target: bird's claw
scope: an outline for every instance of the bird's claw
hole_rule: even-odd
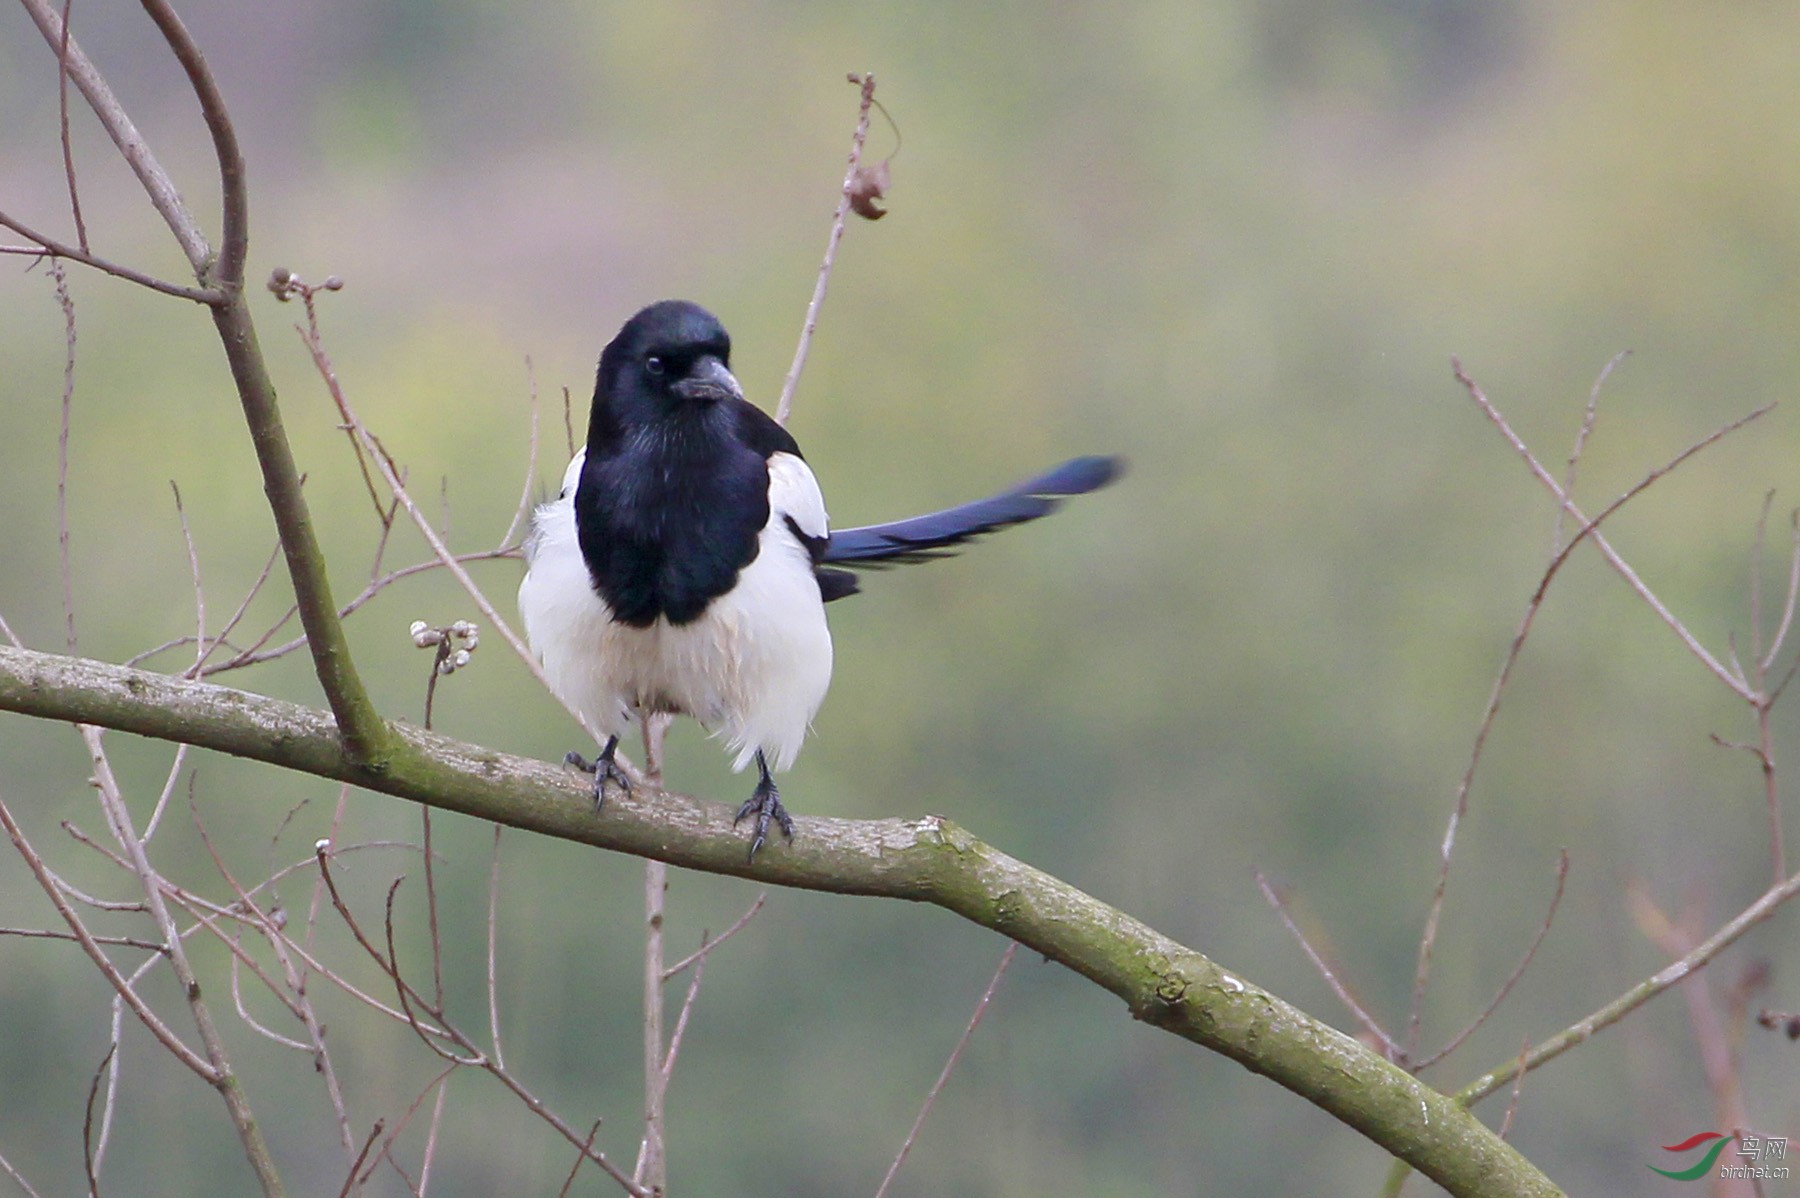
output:
[[[631,779],[612,757],[614,745],[610,745],[591,762],[576,751],[570,751],[565,756],[564,763],[594,776],[593,790],[596,812],[604,805],[606,783],[611,780],[627,798],[632,794]]]
[[[755,788],[751,797],[742,805],[734,818],[734,826],[754,814],[753,835],[747,858],[752,861],[760,848],[764,845],[769,825],[772,819],[790,843],[794,835],[793,821],[779,800],[779,793],[774,781],[765,775]]]

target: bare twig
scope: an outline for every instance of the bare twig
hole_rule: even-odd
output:
[[[72,0],[63,0],[60,35],[58,41],[58,86],[59,132],[72,218],[77,234],[77,242],[83,251],[89,250],[87,230],[80,203],[74,159],[70,124],[68,87],[69,81],[70,20]]]
[[[0,225],[35,243],[34,246],[0,246],[0,253],[74,261],[160,293],[209,305],[220,301],[224,294],[216,288],[194,287],[171,283],[130,267],[90,253],[37,230],[17,218],[0,211]]]
[[[290,608],[280,621],[257,641],[224,662],[204,667],[200,676],[208,677],[277,659],[307,646],[308,642],[304,635],[267,650],[262,648],[298,609]],[[370,582],[351,600],[339,609],[339,619],[347,618],[396,582],[420,573],[443,568],[445,563],[435,558],[392,571]],[[516,547],[498,551],[479,551],[454,555],[454,560],[459,564],[519,556]],[[190,643],[190,638],[182,636],[130,659],[131,664],[139,663],[156,653]],[[214,647],[221,643],[215,639]]]
[[[1565,494],[1573,494],[1578,471],[1579,461],[1596,424],[1599,399],[1605,384],[1611,373],[1631,352],[1626,350],[1618,353],[1607,362],[1591,387],[1583,418],[1568,460],[1561,488]],[[1552,549],[1552,554],[1564,547],[1563,536],[1567,511],[1560,505],[1557,511]]]
[[[663,1038],[664,930],[668,876],[666,864],[649,858],[644,864],[645,910],[645,945],[642,982],[643,1026],[644,1130],[632,1179],[654,1195],[663,1193],[666,1188],[665,1102],[673,1056],[665,1057]],[[646,780],[655,785],[661,785],[662,743],[669,721],[652,717],[642,721]],[[689,1003],[698,985],[698,970],[689,991]]]
[[[144,1001],[107,955],[63,895],[63,885],[28,841],[4,801],[0,799],[0,824],[46,894],[92,961],[153,1036],[184,1065],[208,1082],[213,1083],[216,1075],[212,1065],[182,1041]]]
[[[883,1198],[912,1148],[927,1116],[960,1059],[989,1005],[1005,972],[1018,948],[1017,942],[1010,942],[985,990],[977,1003],[971,1018],[933,1085],[927,1094],[905,1140],[875,1193],[875,1198]]]
[[[1498,1132],[1502,1140],[1508,1136],[1512,1122],[1516,1114],[1526,1073],[1523,1067],[1523,1063],[1531,1045],[1529,1036],[1523,1038],[1519,1055],[1520,1069],[1514,1080],[1507,1109]]]
[[[149,911],[169,948],[168,962],[178,981],[198,1030],[209,1068],[207,1079],[219,1093],[266,1198],[280,1198],[286,1192],[262,1133],[232,1068],[194,971],[186,955],[180,933],[164,901],[162,878],[150,862],[143,842],[132,827],[130,815],[101,744],[100,729],[84,725],[79,728],[94,766],[96,786],[103,810],[144,889]]]
[[[115,1042],[109,1048],[95,1071],[86,1100],[83,1127],[83,1155],[89,1198],[99,1198],[99,1175],[100,1169],[94,1142],[94,1107],[99,1094],[102,1081],[119,1047]]]
[[[67,496],[69,464],[69,444],[71,427],[77,331],[76,316],[61,263],[52,261],[51,271],[65,324],[65,361],[59,423],[57,501],[59,562],[66,648],[72,656],[77,648]]]
[[[4,1172],[23,1192],[27,1198],[41,1198],[38,1192],[31,1186],[23,1175],[10,1162],[4,1155],[0,1153],[0,1172]]]
[[[442,1124],[442,1116],[448,1093],[448,1074],[438,1086],[433,1105],[432,1115],[428,1125],[425,1145],[421,1153],[420,1172],[417,1193],[423,1198],[429,1187],[431,1171],[439,1139],[439,1134]]]
[[[1591,538],[1613,566],[1678,635],[1737,695],[1755,701],[1748,684],[1717,663],[1615,552],[1598,527],[1631,500],[1701,450],[1767,413],[1774,405],[1766,405],[1708,435],[1658,467],[1589,520],[1531,452],[1456,359],[1452,359],[1454,374],[1477,404],[1559,502],[1559,511],[1575,517],[1581,525],[1575,536],[1555,551],[1526,607],[1490,693],[1453,806],[1440,849],[1437,878],[1419,946],[1405,1048],[1408,1058],[1417,1052],[1424,1003],[1458,830],[1467,813],[1470,789],[1510,679],[1550,585],[1581,541]],[[1596,390],[1611,371],[1616,357],[1601,374]],[[1578,438],[1577,451],[1585,442],[1585,436]],[[1570,472],[1573,476],[1575,457],[1571,457]]]
[[[524,526],[532,508],[533,493],[536,486],[537,461],[539,446],[540,417],[537,378],[533,361],[528,355],[525,360],[528,383],[529,417],[528,458],[519,504],[510,523],[496,550],[503,551],[511,544]]]
[[[692,1011],[700,989],[706,958],[701,957],[695,961],[688,986],[664,1055],[659,1064],[664,1093],[672,1077]],[[701,945],[704,949],[707,937],[703,932]]]
[[[599,739],[584,717],[552,688],[535,656],[463,568],[460,559],[450,551],[409,493],[395,466],[380,449],[379,443],[355,414],[337,383],[321,341],[303,332],[302,337],[347,426],[370,447],[374,461],[387,486],[405,510],[444,568],[448,570],[474,602],[489,626],[494,628],[513,650],[528,671],[580,726]],[[614,759],[625,769],[631,768],[623,754],[617,754]]]
[[[744,928],[763,907],[767,898],[767,892],[759,894],[748,909],[736,921],[717,937],[706,941],[693,953],[665,969],[662,975],[664,981],[670,980],[685,970],[700,963],[711,953]]]
[[[1399,1046],[1372,1015],[1365,1009],[1296,924],[1279,894],[1261,871],[1257,870],[1254,877],[1265,898],[1300,945],[1308,958],[1334,993],[1371,1038],[1378,1042],[1384,1055],[1391,1061],[1403,1060],[1403,1054]]]
[[[451,1065],[472,1066],[486,1071],[517,1097],[526,1108],[574,1145],[581,1148],[585,1141],[562,1119],[489,1054],[483,1052],[439,1011],[435,1011],[397,967],[392,913],[395,895],[405,877],[398,878],[388,889],[385,920],[387,953],[376,947],[357,922],[338,889],[329,868],[329,845],[320,843],[317,859],[330,899],[355,940],[392,982],[406,1022],[429,1050]],[[584,1147],[584,1154],[634,1198],[649,1198],[649,1194],[615,1166],[604,1154]],[[427,1025],[419,1019],[415,1006],[431,1015],[439,1026]],[[461,1057],[436,1043],[439,1038],[468,1054]]]
[[[1554,891],[1545,916],[1519,963],[1501,986],[1491,1001],[1473,1021],[1435,1053],[1411,1065],[1414,1070],[1421,1070],[1447,1057],[1465,1042],[1497,1009],[1527,970],[1550,929],[1563,896],[1569,867],[1568,853],[1565,849],[1560,851]]]
[[[834,215],[828,242],[805,318],[793,361],[785,378],[774,417],[778,423],[785,425],[790,415],[795,391],[809,351],[811,341],[826,294],[838,247],[843,235],[869,125],[876,78],[871,74],[849,77],[860,89],[860,107],[848,160],[848,167]]]
[[[192,214],[188,211],[170,176],[165,172],[108,85],[74,39],[66,34],[60,14],[49,0],[21,0],[51,49],[57,53],[67,77],[74,82],[134,173],[198,274],[213,255]],[[43,244],[50,244],[20,228],[20,234]],[[61,255],[86,261],[85,253]]]
[[[486,984],[492,1051],[496,1063],[504,1069],[504,1060],[498,999],[497,940],[500,881],[502,825],[496,823],[493,827],[493,841],[490,861],[487,923]]]
[[[1753,703],[1755,697],[1746,683],[1718,661],[1667,608],[1600,533],[1595,532],[1592,538],[1609,564],[1706,667],[1740,698]],[[1533,474],[1572,515],[1584,524],[1590,523],[1531,452],[1485,395],[1477,383],[1463,371],[1460,362],[1453,359],[1454,374],[1478,406],[1513,448],[1527,463]],[[1775,405],[1770,403],[1716,432],[1690,449],[1691,453],[1772,410]]]
[[[1761,669],[1767,671],[1780,651],[1793,620],[1797,598],[1800,594],[1800,508],[1790,514],[1790,525],[1792,529],[1792,546],[1790,552],[1789,575],[1782,615],[1775,630],[1766,653],[1759,663]]]
[[[264,938],[283,973],[286,993],[253,962],[238,950],[237,937],[232,937],[234,999],[236,995],[236,964],[241,960],[252,968],[268,989],[305,1029],[309,1041],[293,1045],[309,1054],[323,1080],[346,1154],[352,1150],[353,1135],[347,1106],[326,1041],[324,1024],[319,1018],[306,987],[306,973],[295,965],[282,930],[283,922],[257,902],[252,891],[242,886],[228,869],[212,841],[190,787],[189,802],[191,817],[203,844],[219,872],[235,895],[237,905],[248,917],[248,921]],[[273,877],[262,886],[273,886]],[[240,1003],[239,1011],[250,1022]]]
[[[348,1198],[356,1185],[357,1175],[373,1146],[384,1128],[384,1120],[377,1119],[348,1170],[345,1181],[339,1192],[338,1198]]]
[[[73,933],[44,929],[35,929],[8,927],[0,927],[0,935],[26,939],[47,939],[80,943],[80,938]],[[127,947],[160,954],[167,954],[166,945],[135,938],[94,935],[90,937],[95,944]]]
[[[206,607],[201,572],[194,540],[186,515],[178,485],[172,479],[170,483],[178,516],[178,520],[187,554],[194,597],[196,622],[195,641],[198,647],[194,667],[198,668],[204,661],[207,641],[206,628]]]
[[[558,1193],[558,1198],[567,1198],[582,1164],[586,1162],[592,1149],[592,1144],[602,1124],[602,1120],[596,1120],[580,1147],[567,1178]]]
[[[1523,1071],[1534,1070],[1615,1023],[1645,1003],[1698,972],[1723,951],[1756,926],[1768,919],[1800,890],[1800,872],[1772,888],[1680,958],[1574,1024],[1541,1043],[1523,1058]],[[1455,1095],[1457,1101],[1466,1106],[1482,1099],[1515,1079],[1521,1066],[1513,1065],[1494,1070],[1472,1081]]]

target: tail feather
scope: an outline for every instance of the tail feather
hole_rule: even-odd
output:
[[[1059,508],[1062,498],[1094,491],[1118,477],[1124,463],[1116,457],[1092,456],[1073,459],[992,497],[900,521],[831,532],[820,563],[841,563],[860,568],[878,568],[948,556],[957,545],[1005,527],[1041,518]]]

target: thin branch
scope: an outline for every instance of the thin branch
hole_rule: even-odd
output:
[[[417,1192],[423,1198],[428,1189],[432,1165],[438,1143],[443,1111],[447,1098],[448,1086],[446,1073],[446,1080],[438,1086],[433,1106],[432,1116],[428,1124],[426,1142],[421,1154],[420,1174]]]
[[[1489,1003],[1476,1018],[1434,1054],[1413,1064],[1415,1070],[1422,1070],[1447,1057],[1465,1042],[1497,1009],[1527,970],[1550,929],[1564,893],[1569,866],[1568,852],[1564,849],[1560,851],[1555,886],[1546,914],[1529,945],[1518,964]]]
[[[84,1166],[88,1189],[89,1198],[99,1198],[99,1166],[94,1139],[94,1107],[100,1091],[102,1080],[117,1052],[118,1046],[115,1042],[109,1048],[95,1071],[87,1098],[82,1131]]]
[[[379,1137],[384,1127],[384,1120],[377,1119],[348,1170],[345,1181],[339,1192],[338,1198],[348,1198],[355,1186],[358,1171],[363,1165],[375,1142]]]
[[[777,423],[785,425],[791,413],[794,395],[809,352],[810,344],[826,294],[838,247],[844,232],[870,121],[870,113],[875,87],[875,77],[871,74],[851,77],[851,81],[860,85],[860,107],[848,160],[848,166],[833,220],[827,246],[808,307],[792,364],[784,380],[775,413]]]
[[[0,927],[0,935],[26,939],[46,939],[80,943],[80,937],[72,933],[45,929],[34,929],[7,927]],[[132,948],[166,955],[167,947],[162,944],[135,938],[94,935],[90,938],[97,944]]]
[[[1494,1069],[1467,1085],[1455,1095],[1456,1101],[1467,1107],[1512,1081],[1522,1071],[1534,1070],[1615,1023],[1645,1003],[1698,972],[1725,949],[1768,918],[1800,890],[1800,873],[1796,873],[1771,889],[1686,954],[1568,1028],[1537,1045],[1523,1060],[1523,1064]]]
[[[203,304],[217,303],[224,295],[216,289],[195,287],[167,282],[141,271],[84,251],[38,231],[14,217],[0,211],[0,224],[37,245],[20,247],[8,246],[0,247],[0,253],[76,262],[157,292]]]
[[[1553,580],[1581,542],[1591,537],[1614,567],[1677,634],[1739,697],[1754,698],[1747,685],[1720,666],[1648,589],[1599,532],[1599,526],[1632,499],[1706,447],[1766,414],[1775,405],[1769,404],[1709,434],[1646,475],[1589,521],[1513,430],[1456,359],[1452,359],[1454,374],[1477,404],[1559,502],[1559,509],[1582,522],[1577,534],[1554,553],[1526,607],[1490,693],[1472,745],[1469,761],[1459,781],[1452,812],[1440,847],[1438,871],[1418,951],[1406,1039],[1406,1056],[1417,1053],[1425,995],[1459,826],[1466,816],[1472,782],[1514,669]],[[1596,391],[1618,360],[1615,356],[1596,382]],[[1577,439],[1578,452],[1586,437]]]
[[[987,1009],[1007,968],[1010,964],[1018,947],[1018,942],[1009,942],[993,975],[977,1003],[971,1018],[927,1095],[904,1141],[875,1193],[875,1198],[883,1198],[912,1148],[926,1118],[961,1057]]]
[[[487,925],[486,984],[492,1051],[496,1064],[504,1068],[498,996],[497,945],[500,880],[502,825],[495,824],[490,862]]]
[[[307,646],[309,640],[303,635],[266,651],[261,648],[298,609],[290,608],[289,612],[263,637],[226,661],[205,667],[199,676],[208,677],[277,659]],[[443,561],[432,559],[392,571],[372,581],[354,598],[339,609],[340,619],[347,618],[396,582],[420,573],[443,568]],[[479,551],[455,555],[457,563],[479,562],[519,556],[516,548],[497,551]],[[189,639],[183,636],[130,659],[127,664],[136,665],[159,652],[191,643]]]
[[[671,1080],[688,1025],[690,1016],[700,990],[706,958],[701,956],[694,964],[692,974],[677,1017],[674,1029],[669,1038],[667,1050],[659,1063],[662,1087],[665,1093],[668,1085]],[[704,948],[706,937],[703,932],[702,939]]]
[[[67,496],[69,471],[69,452],[76,357],[77,326],[75,313],[65,274],[59,262],[53,262],[51,270],[57,297],[65,322],[65,359],[58,439],[58,477],[56,493],[60,579],[67,651],[73,656],[79,643],[76,632]]]
[[[1780,651],[1793,620],[1797,598],[1800,594],[1800,508],[1789,515],[1793,532],[1793,542],[1790,554],[1789,575],[1782,615],[1774,632],[1769,648],[1759,664],[1761,670],[1767,671]]]
[[[533,493],[536,486],[537,461],[539,446],[540,417],[537,380],[532,359],[528,355],[525,360],[528,381],[529,421],[528,458],[519,504],[510,523],[496,550],[503,551],[513,543],[520,529],[524,527],[531,510]]]
[[[592,1144],[603,1122],[597,1119],[593,1124],[586,1138],[580,1147],[567,1178],[558,1193],[558,1198],[567,1198],[582,1164],[588,1159],[592,1149]]]
[[[424,872],[432,967],[433,990],[435,1009],[441,1012],[446,1004],[443,974],[443,954],[433,862],[431,814],[429,808],[421,808]]]
[[[1718,661],[1667,608],[1601,534],[1595,532],[1593,540],[1611,566],[1699,660],[1735,694],[1749,702],[1754,702],[1755,695],[1746,684]],[[1544,468],[1484,394],[1478,384],[1464,372],[1460,362],[1453,359],[1455,377],[1516,452],[1524,458],[1535,477],[1565,506],[1570,515],[1586,524],[1588,520]],[[1692,452],[1772,410],[1776,405],[1771,403],[1756,410],[1692,447]]]
[[[235,952],[232,957],[228,975],[235,1010],[241,1021],[266,1039],[280,1046],[311,1054],[312,1046],[276,1032],[255,1019],[249,1012],[243,1001],[240,982],[241,969],[240,964],[241,959]],[[263,978],[267,983],[273,986],[273,978]]]
[[[1615,368],[1629,355],[1630,351],[1626,350],[1618,353],[1607,362],[1591,386],[1582,421],[1568,459],[1561,490],[1566,494],[1573,494],[1580,460],[1596,423],[1600,396],[1606,382]],[[1558,506],[1552,549],[1553,553],[1563,547],[1563,535],[1567,513],[1565,508]]]
[[[89,932],[79,916],[63,897],[60,883],[25,837],[4,801],[0,799],[0,824],[42,888],[90,958],[155,1038],[183,1064],[211,1084],[215,1078],[214,1067],[188,1046],[148,1007]]]
[[[124,1006],[122,998],[115,993],[110,1000],[109,1039],[111,1056],[107,1066],[107,1080],[104,1103],[102,1107],[99,1134],[93,1150],[93,1165],[96,1175],[102,1171],[110,1139],[119,1090],[121,1059],[119,1048],[123,1040]],[[153,955],[140,968],[140,972],[148,972],[156,962]]]
[[[664,930],[668,876],[666,863],[651,859],[644,862],[645,942],[642,981],[644,1128],[632,1180],[653,1195],[661,1195],[667,1187],[666,1141],[664,1129],[666,1092],[673,1068],[673,1052],[665,1054],[663,1040]],[[652,716],[642,721],[645,781],[660,788],[662,780],[663,742],[671,720]],[[698,970],[681,1012],[685,1016],[697,991]],[[685,1020],[678,1020],[679,1031]]]
[[[451,1062],[424,1085],[384,1140],[381,1151],[375,1159],[370,1161],[358,1184],[367,1184],[382,1161],[386,1160],[406,1179],[410,1190],[417,1195],[418,1189],[406,1175],[405,1171],[393,1157],[393,1152],[400,1138],[422,1107],[427,1097],[440,1092],[447,1086],[447,1080],[460,1066]]]
[[[70,18],[72,0],[63,0],[61,15],[61,29],[58,47],[58,87],[59,133],[72,219],[76,229],[78,245],[85,251],[89,249],[88,234],[80,202],[71,135],[69,96],[68,92],[69,76]]]
[[[187,75],[214,147],[221,187],[221,219],[220,248],[210,270],[203,270],[203,262],[195,262],[196,268],[211,276],[229,293],[241,293],[248,246],[248,198],[245,180],[245,166],[234,126],[219,87],[199,47],[167,0],[140,0],[144,8]]]
[[[450,1064],[482,1068],[515,1095],[531,1111],[574,1145],[583,1143],[574,1130],[511,1074],[500,1068],[490,1055],[484,1053],[427,1002],[398,969],[393,916],[394,899],[405,876],[396,879],[388,889],[385,910],[386,955],[376,948],[355,921],[330,875],[327,852],[322,847],[318,859],[334,904],[357,941],[394,983],[396,994],[410,1027],[429,1050]],[[648,1193],[615,1167],[604,1154],[589,1152],[589,1157],[634,1198],[649,1198]],[[422,1023],[413,1012],[414,1003],[426,1010],[442,1026],[434,1029]],[[438,1045],[432,1037],[439,1036],[470,1054],[462,1058]]]
[[[336,382],[322,344],[303,332],[302,337],[345,422],[368,446],[385,483],[404,509],[443,567],[448,570],[474,602],[489,626],[494,628],[508,644],[528,671],[580,726],[599,739],[581,714],[551,686],[536,657],[462,567],[460,559],[450,551],[411,496],[392,461],[380,449],[379,442],[356,415]],[[615,761],[628,770],[630,766],[623,754],[615,754]]]
[[[206,606],[201,571],[192,532],[187,519],[178,485],[171,479],[170,484],[190,569],[191,583],[194,595],[196,628],[194,641],[199,647],[194,665],[195,670],[203,663],[206,655]]]
[[[1299,1095],[1422,1171],[1455,1196],[1545,1195],[1557,1192],[1538,1170],[1451,1099],[1251,981],[1107,904],[1006,854],[944,818],[851,820],[799,816],[793,846],[748,861],[730,822],[734,808],[667,791],[647,791],[596,816],[589,783],[560,767],[402,725],[395,728],[405,747],[392,770],[372,776],[348,756],[329,712],[208,684],[0,645],[0,708],[46,719],[97,722],[134,734],[176,740],[597,847],[662,859],[678,867],[814,890],[899,898],[932,904],[1005,935],[1117,995],[1134,1017],[1245,1065]],[[571,1129],[565,1138],[579,1146],[585,1133]]]
[[[286,1192],[265,1140],[234,1073],[186,952],[178,929],[164,902],[162,878],[150,863],[142,838],[133,829],[129,812],[101,744],[99,729],[85,724],[79,728],[92,760],[101,804],[144,889],[149,910],[169,948],[168,961],[186,999],[210,1067],[207,1079],[220,1094],[265,1198],[281,1198]]]
[[[666,1190],[666,1148],[664,1136],[664,1105],[668,1080],[663,1041],[663,939],[667,885],[667,865],[648,859],[644,866],[645,917],[645,944],[642,983],[644,1130],[632,1179],[654,1195]],[[658,771],[649,776],[659,780],[660,754],[652,750],[650,723],[645,721],[646,771]]]
[[[257,903],[252,891],[239,884],[213,843],[190,786],[189,809],[197,833],[220,874],[235,895],[237,904],[250,916],[251,925],[263,936],[283,972],[286,994],[248,956],[239,952],[238,937],[232,937],[234,999],[236,995],[236,964],[240,960],[249,965],[270,991],[304,1027],[309,1042],[293,1044],[312,1055],[314,1066],[323,1079],[346,1155],[352,1150],[353,1138],[347,1106],[326,1042],[324,1024],[319,1020],[306,987],[305,974],[295,966],[287,949],[281,921]],[[273,877],[254,889],[274,885]],[[249,1021],[240,1002],[238,1011]]]
[[[1300,945],[1308,958],[1334,993],[1371,1038],[1379,1042],[1388,1061],[1398,1061],[1404,1058],[1399,1046],[1372,1015],[1363,1007],[1299,928],[1276,890],[1261,871],[1257,870],[1254,877],[1265,898]]]
[[[1530,1047],[1530,1037],[1523,1037],[1519,1056],[1520,1066],[1518,1074],[1514,1080],[1507,1109],[1498,1132],[1502,1140],[1507,1137],[1518,1107],[1526,1072],[1522,1066]]]
[[[75,83],[169,228],[196,273],[200,274],[213,253],[192,214],[188,211],[172,179],[158,161],[103,78],[73,38],[66,35],[61,16],[49,0],[21,0],[49,46],[57,54],[67,77]],[[61,255],[105,269],[97,260],[89,262],[80,249],[71,254],[60,248],[9,221],[3,221],[28,239],[40,242]],[[217,293],[184,295],[206,303],[217,302]],[[132,280],[149,285],[145,279]]]
[[[10,1162],[4,1155],[0,1153],[0,1172],[4,1172],[8,1176],[19,1186],[27,1198],[41,1198],[38,1192],[29,1184],[27,1180]]]
[[[767,892],[760,893],[748,909],[738,919],[716,938],[704,941],[696,951],[663,971],[662,977],[665,982],[672,979],[685,970],[704,961],[706,957],[743,929],[763,907],[767,899]]]

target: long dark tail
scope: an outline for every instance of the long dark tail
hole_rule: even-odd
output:
[[[880,568],[949,556],[958,545],[1005,527],[1038,519],[1056,510],[1064,497],[1088,493],[1108,484],[1122,472],[1123,460],[1105,455],[1075,458],[994,496],[944,510],[899,521],[831,532],[819,564],[840,563],[858,568]],[[820,569],[821,588],[827,601],[857,592],[856,577],[845,571]]]

